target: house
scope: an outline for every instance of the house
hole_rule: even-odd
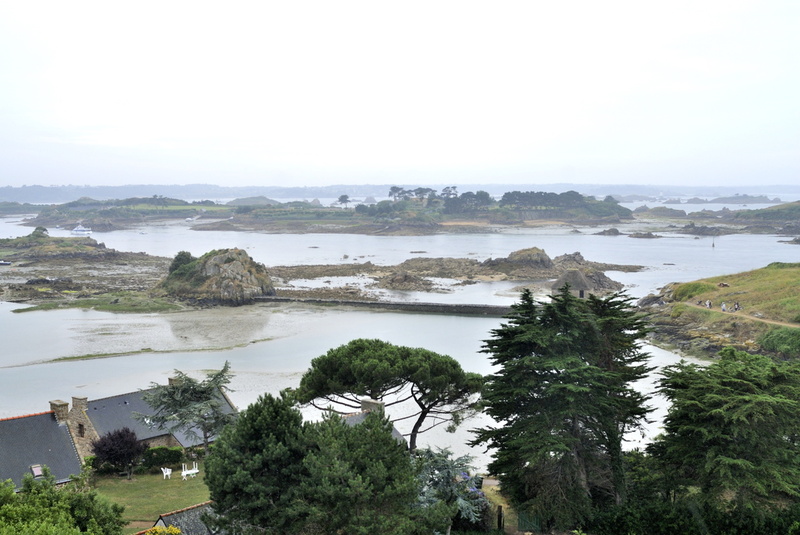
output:
[[[384,412],[384,403],[377,400],[367,398],[363,398],[360,400],[361,406],[361,412],[344,415],[342,415],[343,422],[351,427],[358,425],[364,422],[369,412]],[[392,424],[392,436],[399,442],[407,447],[408,443],[402,433]]]
[[[21,488],[24,474],[31,474],[35,477],[42,476],[43,467],[47,466],[58,484],[69,482],[71,475],[78,475],[81,471],[82,463],[65,421],[59,418],[55,411],[51,411],[10,418],[0,419],[0,482],[10,479],[17,488]]]
[[[91,443],[106,434],[126,427],[134,431],[138,439],[152,447],[165,446],[191,447],[203,444],[202,437],[191,436],[184,432],[171,433],[166,430],[148,424],[136,418],[137,414],[152,414],[153,410],[142,397],[149,390],[142,390],[89,401],[86,397],[73,397],[71,410],[66,402],[60,401],[51,402],[51,409],[66,414],[65,419],[81,459],[91,455]],[[221,391],[219,397],[224,412],[233,414],[238,411],[226,395]]]
[[[212,502],[208,501],[203,503],[160,515],[153,527],[165,527],[173,526],[179,529],[182,535],[217,535],[223,532],[213,530],[207,526],[203,521],[203,515],[213,515],[210,503]]]
[[[87,397],[73,397],[71,409],[68,402],[60,400],[50,401],[50,411],[30,415],[0,419],[0,482],[10,479],[18,489],[21,485],[24,474],[30,473],[36,477],[42,475],[42,467],[47,466],[58,484],[68,482],[71,476],[81,473],[82,460],[92,454],[91,444],[101,436],[126,427],[134,431],[139,439],[151,446],[171,446],[190,447],[202,444],[202,437],[189,436],[184,432],[171,433],[140,421],[134,415],[151,413],[152,409],[144,400],[143,395],[148,391],[138,391],[89,401]],[[237,410],[224,392],[220,391],[219,397],[224,413],[235,414]]]
[[[574,269],[567,271],[558,278],[551,286],[551,295],[557,294],[565,285],[569,285],[569,290],[572,295],[579,298],[587,298],[590,293],[595,293],[591,284],[587,278],[580,270]]]

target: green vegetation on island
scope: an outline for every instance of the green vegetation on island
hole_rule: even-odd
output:
[[[236,198],[223,204],[212,200],[189,201],[157,195],[122,199],[97,200],[87,197],[61,204],[45,205],[22,205],[6,202],[5,213],[38,213],[27,224],[48,227],[73,228],[80,223],[98,233],[160,221],[179,221],[191,224],[194,230],[253,231],[288,233],[342,233],[412,235],[446,232],[484,232],[498,226],[528,226],[557,221],[584,224],[616,223],[641,219],[690,220],[689,224],[680,232],[699,235],[717,235],[738,232],[798,234],[797,224],[800,202],[778,204],[769,208],[694,212],[687,215],[686,211],[662,206],[640,207],[633,211],[620,205],[618,198],[609,195],[602,199],[572,191],[557,193],[541,191],[510,191],[494,196],[483,190],[459,192],[455,186],[441,188],[391,186],[386,194],[388,199],[377,201],[371,196],[356,198],[349,194],[339,194],[337,200],[326,206],[317,199],[282,202],[260,195]],[[757,196],[737,196],[703,202],[780,202]],[[713,223],[713,226],[695,225],[695,221]]]
[[[173,311],[182,308],[174,302],[151,294],[146,283],[128,283],[126,272],[134,279],[145,279],[147,271],[158,270],[164,259],[139,253],[124,253],[111,249],[89,237],[51,237],[45,227],[37,227],[29,235],[15,238],[0,239],[0,257],[12,263],[14,273],[26,274],[32,265],[46,265],[52,267],[44,272],[51,276],[44,276],[40,273],[19,284],[11,284],[6,287],[6,297],[19,302],[34,301],[34,306],[17,309],[17,313],[62,308],[89,308],[102,311],[147,313]],[[107,266],[112,273],[107,277],[99,276],[100,266]],[[86,271],[85,266],[91,266],[91,275]],[[78,280],[79,275],[87,279]]]
[[[44,205],[39,208],[37,217],[32,220],[31,224],[50,227],[60,226],[71,228],[78,223],[95,231],[108,231],[153,221],[199,217],[204,214],[214,214],[219,218],[232,216],[232,208],[209,201],[199,201],[191,202],[159,196],[148,198],[136,198],[105,200],[101,201],[85,197],[74,201],[62,204]]]
[[[256,262],[242,249],[213,250],[196,259],[188,252],[182,251],[177,254],[170,266],[168,276],[157,286],[156,291],[168,296],[181,299],[193,299],[211,303],[239,305],[249,303],[256,297],[276,294],[272,282],[265,266]]]
[[[388,192],[390,199],[379,201],[369,198],[357,201],[344,193],[332,206],[323,206],[318,200],[279,202],[260,196],[236,199],[225,204],[208,201],[187,201],[159,196],[99,201],[86,197],[68,203],[38,207],[38,216],[30,221],[31,225],[71,228],[79,223],[100,232],[161,220],[189,220],[197,230],[262,230],[280,232],[408,233],[412,234],[459,230],[457,223],[465,221],[479,222],[484,225],[522,225],[529,221],[565,220],[591,222],[615,222],[632,218],[631,211],[621,206],[611,196],[601,201],[572,191],[558,193],[513,191],[505,193],[498,201],[484,191],[458,193],[455,187],[446,187],[440,192],[430,188],[407,189],[393,185]]]
[[[796,202],[785,203],[765,208],[743,211],[736,211],[729,216],[735,223],[737,220],[752,221],[761,221],[767,223],[771,223],[789,221],[800,221],[800,201]]]
[[[653,328],[650,335],[657,341],[697,356],[711,357],[724,347],[729,346],[742,350],[769,353],[787,358],[800,355],[800,263],[773,263],[763,268],[736,274],[708,278],[690,282],[667,285],[659,295],[640,299],[640,306],[648,312]]]

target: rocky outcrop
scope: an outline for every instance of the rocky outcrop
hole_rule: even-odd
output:
[[[495,259],[490,259],[483,262],[483,267],[504,273],[513,279],[536,278],[541,277],[545,272],[547,277],[554,276],[552,273],[554,267],[553,260],[541,249],[537,247],[533,247],[512,252],[508,257]]]
[[[512,252],[507,258],[508,262],[519,264],[528,267],[533,267],[538,269],[547,268],[551,268],[553,265],[552,261],[545,252],[545,251],[537,247],[533,247]]]
[[[622,235],[618,228],[614,227],[607,229],[594,234],[596,235],[609,236],[617,236]]]
[[[663,237],[655,234],[651,232],[636,232],[638,233],[633,233],[628,236],[632,238],[645,239],[655,239]]]
[[[238,305],[252,302],[254,297],[266,295],[274,295],[275,291],[267,271],[263,264],[257,263],[242,249],[229,249],[205,259],[200,267],[201,273],[209,280],[203,285],[203,289],[212,299],[218,299],[220,303]]]
[[[428,279],[405,272],[395,272],[387,276],[379,278],[377,282],[377,287],[395,290],[412,291],[431,291],[433,287],[433,283]]]
[[[374,300],[381,299],[371,292],[371,288],[407,291],[436,292],[450,292],[455,285],[477,284],[483,281],[528,281],[539,287],[546,286],[548,292],[552,282],[564,273],[573,270],[580,272],[587,282],[585,286],[590,292],[599,295],[621,290],[623,285],[607,277],[603,271],[617,271],[632,272],[641,270],[642,266],[599,263],[586,260],[579,252],[562,255],[552,259],[541,249],[534,247],[513,252],[507,257],[481,261],[465,258],[435,258],[425,257],[409,259],[396,266],[378,266],[371,263],[309,266],[279,266],[270,268],[270,273],[278,282],[279,294],[328,299],[335,296],[336,291],[346,291],[348,299]],[[296,289],[290,282],[297,279],[316,279],[335,276],[344,277],[362,277],[365,282],[358,290],[359,296],[353,296],[353,286]],[[452,282],[443,282],[436,279],[444,279]]]
[[[210,304],[239,305],[251,303],[255,297],[274,295],[275,291],[268,272],[264,265],[256,262],[242,249],[227,249],[211,252],[174,271],[159,285],[168,295]]]

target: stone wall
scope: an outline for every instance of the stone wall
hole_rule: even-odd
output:
[[[145,440],[144,442],[150,447],[182,447],[181,445],[173,435],[169,434],[165,434]]]
[[[301,298],[274,296],[262,296],[253,299],[259,302],[291,302],[321,305],[347,306],[365,308],[372,308],[415,313],[474,316],[504,317],[512,311],[511,307],[494,305],[462,304],[429,303],[423,302],[352,301],[348,300]]]
[[[83,459],[92,454],[91,443],[99,438],[99,435],[88,416],[88,399],[85,397],[72,397],[72,407],[69,411],[68,415],[67,424],[79,455]]]
[[[79,457],[83,460],[88,456],[93,455],[91,444],[100,437],[88,416],[88,397],[73,397],[71,410],[68,403],[60,400],[50,401],[50,406],[55,415],[58,422],[66,425],[72,438]],[[169,433],[152,438],[145,441],[150,447],[181,447],[180,443]]]

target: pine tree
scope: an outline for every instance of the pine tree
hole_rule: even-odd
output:
[[[596,330],[596,345],[590,353],[591,363],[605,372],[600,387],[605,389],[605,397],[601,389],[598,400],[598,420],[589,424],[608,457],[611,481],[608,489],[616,505],[626,502],[626,486],[622,442],[626,433],[640,427],[650,410],[647,406],[648,396],[633,388],[633,384],[649,374],[654,368],[648,365],[649,355],[641,351],[640,341],[648,330],[645,319],[632,308],[630,298],[615,294],[602,299],[590,294],[587,302]]]
[[[489,377],[483,395],[485,411],[499,424],[478,430],[474,444],[482,443],[495,451],[489,470],[499,476],[504,490],[516,505],[540,517],[547,526],[564,528],[573,526],[591,515],[594,500],[603,495],[613,496],[616,502],[624,498],[624,482],[621,471],[617,476],[615,465],[621,463],[621,444],[624,433],[641,423],[648,409],[644,405],[647,398],[632,390],[632,384],[650,371],[644,364],[646,358],[636,342],[644,333],[642,319],[628,310],[627,299],[619,294],[585,301],[572,296],[566,286],[547,303],[536,303],[528,290],[524,291],[505,324],[492,331],[493,338],[486,341],[485,349],[498,371]]]
[[[479,374],[465,372],[456,359],[424,349],[399,346],[375,339],[355,339],[314,359],[310,369],[305,373],[295,394],[299,402],[310,404],[320,409],[337,409],[341,412],[352,412],[360,408],[360,399],[365,396],[384,402],[388,413],[394,405],[412,401],[418,409],[410,414],[405,414],[401,419],[414,421],[409,436],[409,448],[415,451],[419,434],[439,425],[447,425],[450,431],[475,412],[475,402],[484,380]]]
[[[790,501],[800,501],[800,380],[800,364],[794,361],[778,362],[768,357],[727,348],[720,352],[720,360],[704,367],[683,363],[665,368],[659,389],[671,403],[664,425],[665,433],[651,449],[669,472],[683,487],[701,489],[694,496],[711,504],[725,507],[732,506],[755,510],[772,506],[783,507]]]
[[[278,398],[266,395],[242,412],[236,423],[226,428],[214,444],[206,462],[205,481],[209,488],[214,510],[220,516],[212,522],[231,533],[337,533],[359,535],[382,533],[393,535],[407,535],[414,533],[413,508],[417,501],[418,487],[411,459],[404,445],[392,436],[391,425],[381,414],[368,414],[363,423],[350,427],[338,416],[330,415],[321,422],[304,424],[288,393]]]
[[[297,489],[308,473],[302,465],[308,446],[304,434],[302,417],[285,395],[277,398],[265,394],[241,413],[234,424],[225,428],[214,444],[205,462],[205,479],[215,511],[219,516],[215,522],[231,532],[244,533],[256,527],[263,528],[263,533],[289,534],[295,525],[305,517],[305,511],[297,508]]]
[[[231,380],[230,363],[226,361],[221,370],[209,373],[203,381],[195,380],[179,370],[175,370],[175,380],[169,385],[151,384],[152,388],[144,392],[142,398],[153,410],[153,414],[135,414],[136,418],[158,428],[167,430],[171,433],[182,431],[189,437],[201,439],[207,452],[210,439],[222,430],[224,426],[233,420],[234,415],[228,411],[222,396]]]
[[[363,423],[350,427],[337,415],[329,415],[321,422],[308,425],[306,437],[312,445],[302,464],[309,474],[302,484],[299,493],[309,510],[305,533],[339,533],[351,535],[394,534],[399,535],[412,533],[414,529],[412,517],[418,494],[418,486],[411,458],[404,444],[392,437],[392,425],[379,413],[369,413]]]

